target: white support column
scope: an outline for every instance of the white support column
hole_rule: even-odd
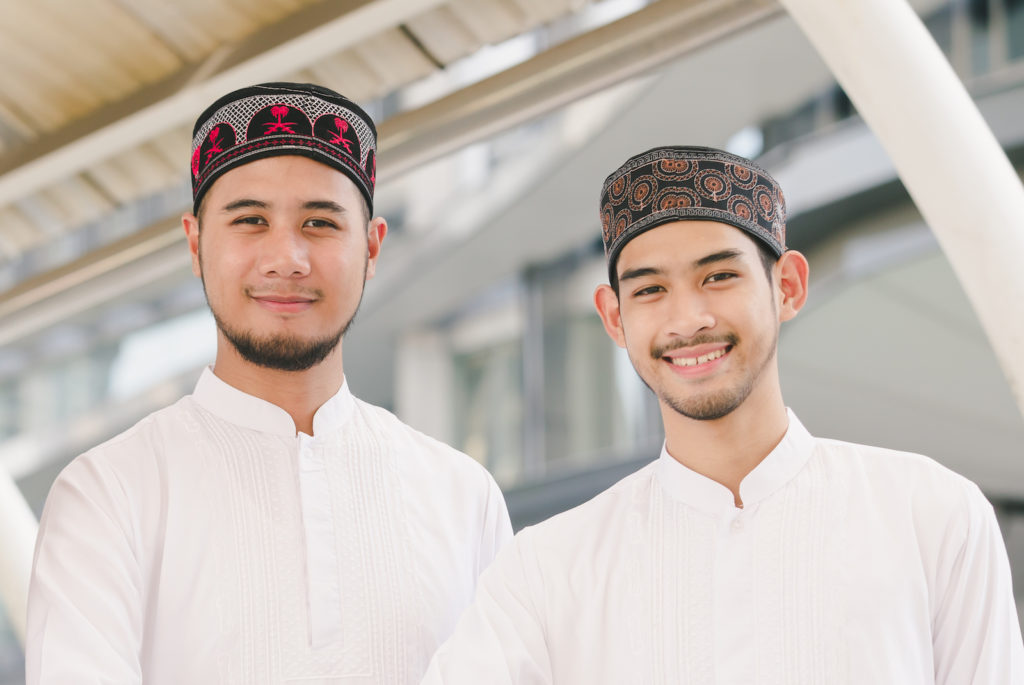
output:
[[[452,416],[454,399],[453,378],[451,355],[443,334],[430,330],[415,330],[402,335],[398,344],[395,372],[395,413],[406,423],[432,437],[450,444],[454,441]]]
[[[1024,277],[1024,188],[1008,159],[934,40],[905,0],[780,0],[814,45],[891,157],[900,177],[937,238],[976,311],[1020,407],[1024,413]]]
[[[0,466],[0,549],[0,599],[17,637],[24,644],[26,629],[26,615],[28,587],[37,528],[36,519],[16,484],[5,469]]]

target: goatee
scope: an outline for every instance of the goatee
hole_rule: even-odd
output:
[[[291,336],[281,335],[260,337],[249,331],[241,331],[233,328],[220,317],[210,301],[206,286],[205,276],[201,276],[205,298],[218,328],[225,338],[246,361],[265,368],[292,372],[305,371],[323,362],[337,346],[353,322],[361,304],[363,293],[362,289],[355,310],[349,318],[335,334],[310,340]],[[368,265],[368,258],[364,261],[363,282],[365,284]],[[199,256],[202,269],[202,251]]]
[[[777,333],[768,348],[769,352],[759,364],[742,378],[732,387],[713,392],[701,394],[696,393],[686,398],[672,396],[669,392],[656,390],[641,374],[641,379],[663,403],[681,415],[694,420],[703,421],[711,421],[723,418],[738,408],[751,393],[758,379],[774,357],[777,338]],[[651,352],[651,356],[660,363],[663,357],[671,350],[705,344],[724,343],[728,344],[730,353],[741,341],[735,333],[729,333],[721,336],[698,336],[692,339],[654,348]],[[634,362],[634,368],[640,369]]]
[[[352,322],[354,316],[334,335],[316,339],[303,339],[292,336],[273,336],[259,337],[247,331],[238,331],[231,328],[214,313],[214,318],[217,326],[224,336],[246,361],[265,368],[290,372],[305,371],[322,362],[337,346]]]

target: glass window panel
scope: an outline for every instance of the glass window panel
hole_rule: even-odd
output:
[[[953,10],[952,6],[946,6],[928,17],[924,22],[936,42],[945,55],[948,57],[952,54],[953,46],[953,37],[952,26]]]
[[[14,435],[17,431],[17,423],[16,404],[17,384],[13,381],[0,383],[0,442]]]
[[[452,355],[454,375],[454,444],[483,463],[503,487],[636,457],[649,452],[653,459],[662,435],[656,400],[636,375],[625,353],[609,339],[590,301],[594,285],[605,273],[603,258],[598,255],[591,259],[567,259],[531,271],[527,277],[537,305],[522,328],[500,337],[468,344],[463,334]],[[534,415],[527,406],[525,372],[534,368],[540,373],[541,410]],[[537,448],[539,463],[526,464],[526,449]],[[474,314],[453,326],[457,330],[468,331]],[[537,346],[525,345],[530,332],[541,331]],[[540,354],[542,359],[526,359],[529,354]]]
[[[636,445],[649,443],[652,437],[645,434],[649,429],[653,400],[629,365],[626,373],[620,373],[621,358],[628,359],[608,337],[597,315],[576,314],[548,325],[545,338],[546,460],[550,468],[582,466],[615,458],[631,458]]]
[[[972,72],[975,76],[986,73],[991,69],[990,56],[990,13],[989,0],[968,0],[967,10],[970,23],[970,43]]]
[[[766,150],[780,144],[788,142],[813,132],[816,128],[819,102],[816,98],[801,105],[787,114],[769,119],[763,126]]]
[[[544,436],[543,453],[545,469],[550,474],[637,457],[637,450],[647,450],[652,441],[659,441],[661,432],[655,402],[629,364],[628,357],[607,335],[591,303],[594,286],[606,277],[603,257],[596,255],[592,258],[572,258],[555,263],[534,274],[535,284],[541,290],[543,329]]]
[[[505,486],[521,481],[523,466],[523,372],[521,340],[512,340],[454,356],[456,408],[455,417],[457,447],[482,462],[499,483]]]
[[[831,93],[832,109],[835,120],[842,120],[850,117],[856,114],[856,109],[852,102],[841,86],[836,85]]]
[[[1007,33],[1008,55],[1010,60],[1024,58],[1024,0],[1006,0],[1006,27]]]

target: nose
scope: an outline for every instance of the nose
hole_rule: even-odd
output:
[[[288,278],[298,278],[308,275],[310,271],[309,250],[308,242],[300,232],[283,229],[272,229],[265,233],[262,241],[260,255],[260,270],[262,275],[271,277]]]
[[[699,292],[677,291],[670,297],[666,298],[666,304],[669,310],[666,314],[666,324],[665,333],[670,337],[689,339],[704,331],[714,328],[716,319],[711,310],[708,298],[705,294]]]

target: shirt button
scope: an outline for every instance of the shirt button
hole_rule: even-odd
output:
[[[732,524],[732,528],[737,531],[742,530],[744,526],[743,521],[738,518],[733,520]]]

